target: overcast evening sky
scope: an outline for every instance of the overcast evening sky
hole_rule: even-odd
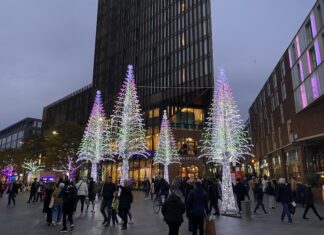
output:
[[[26,117],[32,117],[41,118],[43,107],[92,82],[97,6],[97,0],[0,0],[0,130]],[[215,74],[217,74],[218,66],[222,64],[225,68],[237,102],[244,120],[246,120],[249,107],[296,33],[314,4],[315,0],[213,0],[213,25]]]

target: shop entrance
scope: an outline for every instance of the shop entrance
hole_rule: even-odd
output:
[[[179,169],[179,176],[182,177],[194,178],[198,178],[199,174],[199,170],[197,166],[196,165],[192,165],[190,166],[180,166]]]

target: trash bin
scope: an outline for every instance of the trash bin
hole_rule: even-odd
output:
[[[247,220],[251,220],[251,202],[250,200],[246,200],[241,202],[242,212],[241,217],[242,215],[242,219]]]

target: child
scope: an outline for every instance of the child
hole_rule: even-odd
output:
[[[118,193],[116,192],[115,191],[113,195],[114,199],[113,197],[111,208],[112,212],[112,219],[113,225],[114,227],[116,222],[118,225],[117,213],[119,204]]]

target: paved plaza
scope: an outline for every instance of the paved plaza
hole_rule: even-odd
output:
[[[310,210],[308,217],[311,219],[307,221],[300,219],[303,211],[302,207],[297,209],[297,213],[293,218],[294,224],[290,225],[280,222],[280,215],[281,209],[279,204],[275,210],[269,210],[269,215],[264,215],[260,210],[258,215],[253,215],[252,221],[245,221],[237,218],[223,217],[216,219],[216,223],[217,235],[307,235],[324,235],[324,221],[319,221]],[[132,208],[132,212],[134,217],[134,223],[129,225],[127,231],[122,231],[120,226],[106,228],[101,225],[103,219],[99,211],[99,206],[97,203],[96,213],[87,212],[80,214],[78,207],[75,217],[75,228],[73,232],[67,233],[77,235],[82,234],[93,235],[114,234],[143,235],[141,234],[163,235],[168,234],[168,227],[164,222],[161,214],[155,215],[152,209],[152,202],[149,200],[145,201],[141,192],[134,192],[134,203]],[[6,207],[6,197],[0,199],[0,235],[45,235],[60,234],[61,226],[55,227],[48,227],[42,213],[42,204],[38,203],[30,204],[26,203],[28,195],[25,193],[18,196],[16,207]],[[180,235],[192,234],[187,231],[188,224],[186,219],[180,230]],[[317,205],[321,215],[324,216],[324,205]]]

